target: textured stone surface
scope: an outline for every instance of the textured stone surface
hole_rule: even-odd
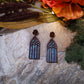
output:
[[[41,44],[41,58],[42,56],[46,57],[46,50],[47,50],[46,48],[47,44],[50,39],[50,37],[49,36],[51,31],[55,32],[56,36],[54,39],[56,42],[58,47],[58,51],[64,51],[66,47],[70,44],[71,40],[72,39],[74,34],[72,33],[64,27],[57,22],[52,22],[54,23],[46,23],[39,25],[29,28],[20,30],[12,30],[6,31],[2,37],[0,37],[0,50],[1,48],[0,52],[1,52],[0,58],[1,62],[0,60],[1,63],[0,63],[3,70],[2,70],[4,73],[4,75],[8,75],[10,74],[11,76],[11,72],[13,74],[17,72],[20,67],[22,67],[23,64],[27,63],[29,59],[28,60],[29,50],[29,43],[33,36],[32,32],[33,32],[34,29],[37,29],[39,32],[38,39],[40,40]]]
[[[46,63],[45,57],[41,57],[41,59],[39,60],[29,60],[27,64],[21,68],[20,68],[18,73],[16,75],[12,76],[6,76],[4,79],[4,83],[7,84],[13,84],[11,83],[17,81],[16,84],[84,84],[84,71],[80,70],[80,68],[78,68],[78,65],[74,63],[72,64],[67,64],[64,58],[65,56],[65,52],[59,52],[58,54],[59,58],[58,61],[60,62],[56,63],[51,63],[53,64],[49,63]]]
[[[30,28],[19,30],[9,30],[5,32],[4,31],[4,35],[0,37],[0,84],[14,84],[12,83],[21,84],[84,84],[84,71],[80,70],[80,66],[74,63],[72,64],[67,64],[64,58],[66,53],[61,51],[65,51],[66,47],[70,44],[72,37],[73,39],[74,34],[72,33],[64,27],[57,22],[52,22],[54,23],[47,23],[35,26]],[[58,46],[58,63],[46,63],[46,48],[47,44],[50,39],[49,35],[51,31],[54,31],[56,35],[56,37],[54,39],[56,42]],[[28,55],[29,57],[29,46],[30,40],[31,40],[33,36],[32,33],[34,29],[36,29],[40,32],[39,33],[38,37],[41,43],[41,56],[40,60],[29,60]]]
[[[17,81],[13,80],[12,81],[11,80],[9,84],[16,84],[16,82]]]

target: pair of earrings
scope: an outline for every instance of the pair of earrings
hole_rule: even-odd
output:
[[[46,61],[49,63],[57,63],[58,62],[57,51],[57,46],[54,40],[52,39],[55,37],[55,33],[54,32],[50,32],[50,36],[51,38],[47,45],[47,54]],[[37,30],[34,30],[33,33],[34,36],[30,42],[29,55],[29,59],[40,59],[40,42],[37,37],[38,33],[39,34]]]

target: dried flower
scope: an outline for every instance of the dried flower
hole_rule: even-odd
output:
[[[77,19],[83,16],[83,11],[81,7],[78,5],[81,4],[79,5],[84,6],[84,0],[42,0],[43,3],[48,5],[48,6],[52,8],[52,9],[56,14],[58,17],[64,17],[69,20],[70,19]]]

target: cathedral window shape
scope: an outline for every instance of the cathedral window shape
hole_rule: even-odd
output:
[[[57,53],[57,46],[54,40],[53,39],[54,35],[55,37],[54,32],[51,32],[50,35],[50,37],[52,37],[49,42],[47,46],[47,58],[46,59],[48,63],[57,63],[58,62]]]
[[[37,34],[37,30],[34,30],[33,34],[35,35],[31,41],[30,44],[29,55],[29,59],[40,59],[40,42],[36,36]]]

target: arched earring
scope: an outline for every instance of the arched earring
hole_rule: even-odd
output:
[[[29,55],[29,59],[40,59],[40,42],[36,36],[39,34],[37,30],[34,30],[33,33],[34,36],[30,42]]]
[[[58,62],[57,51],[57,45],[53,39],[55,37],[55,33],[54,32],[50,32],[50,36],[51,38],[47,45],[47,56],[46,61],[49,63],[57,63]]]

